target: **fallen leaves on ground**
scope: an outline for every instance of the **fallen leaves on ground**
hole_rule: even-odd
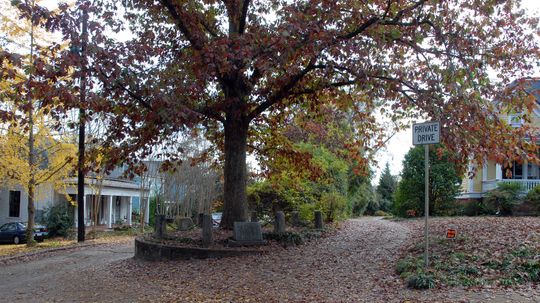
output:
[[[152,262],[139,261],[132,258],[106,263],[78,272],[68,272],[57,276],[62,286],[61,291],[43,286],[33,291],[44,301],[117,302],[406,302],[540,302],[540,287],[536,284],[528,284],[516,289],[510,289],[494,286],[470,289],[455,287],[420,291],[407,289],[395,270],[398,259],[410,249],[422,244],[422,220],[408,220],[396,222],[377,218],[363,218],[346,221],[339,230],[327,237],[315,239],[304,245],[286,247],[275,245],[266,254],[216,259]],[[495,226],[518,226],[516,233],[499,238],[493,237],[491,250],[502,249],[511,243],[525,241],[528,234],[538,231],[536,218],[436,218],[431,221],[433,234],[444,233],[448,224],[455,224],[458,230],[458,237],[468,235],[472,239],[480,234],[486,237],[485,244],[478,243],[478,250],[488,253],[491,249],[485,247],[490,233],[507,229]],[[115,252],[115,244],[110,244],[111,253]]]
[[[433,277],[439,292],[450,292],[458,286],[472,292],[480,293],[493,290],[503,290],[509,293],[518,294],[526,298],[533,297],[540,301],[540,218],[536,217],[452,217],[448,218],[433,218],[429,219],[430,249],[430,267],[427,271],[423,271],[424,242],[424,220],[406,220],[401,223],[411,229],[411,239],[404,249],[397,270],[401,272],[401,276],[406,280],[411,276],[416,276],[418,272],[424,272]],[[447,239],[446,234],[448,229],[456,229],[457,237],[453,239]]]

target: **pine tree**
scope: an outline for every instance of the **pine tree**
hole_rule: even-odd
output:
[[[389,163],[386,163],[385,168],[382,173],[376,190],[380,197],[379,208],[384,211],[389,211],[392,205],[393,195],[397,187],[397,180],[395,176],[391,175],[389,167]]]

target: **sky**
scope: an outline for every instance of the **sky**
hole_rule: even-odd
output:
[[[412,133],[411,128],[400,132],[393,136],[389,141],[386,148],[380,151],[377,157],[377,166],[376,173],[372,181],[373,184],[378,184],[381,172],[384,168],[387,162],[390,166],[390,170],[393,175],[399,175],[402,169],[402,162],[406,154],[412,146]],[[522,6],[528,11],[531,16],[540,16],[540,0],[522,0]],[[537,72],[536,76],[540,76],[540,72]]]

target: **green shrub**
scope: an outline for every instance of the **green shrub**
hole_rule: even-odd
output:
[[[301,220],[306,220],[304,221],[312,222],[314,219],[314,212],[317,208],[316,205],[312,204],[309,204],[305,203],[307,204],[302,204],[298,206],[298,210],[299,214]]]
[[[487,192],[484,198],[484,202],[487,207],[494,210],[501,215],[512,215],[512,208],[516,205],[520,203],[520,195],[522,191],[521,184],[513,182],[504,182],[498,184],[497,188]]]
[[[540,261],[536,260],[537,261],[529,261],[526,263],[522,265],[523,270],[528,274],[528,280],[532,281],[533,282],[540,282]]]
[[[436,285],[434,276],[430,273],[428,273],[424,271],[419,271],[415,274],[410,276],[407,280],[407,285],[409,288],[418,289],[430,289],[435,287]]]
[[[399,276],[400,275],[407,272],[416,271],[418,268],[418,263],[415,259],[411,258],[407,258],[399,261],[396,266],[396,272]]]
[[[60,236],[66,238],[71,237],[72,229],[74,225],[73,214],[73,208],[66,205],[56,205],[51,207],[46,210],[45,219],[45,223],[49,231],[49,235],[53,237],[56,236]]]
[[[327,222],[332,222],[347,216],[347,199],[343,196],[336,192],[332,192],[328,193],[322,193],[320,201],[318,204],[318,208],[325,214]]]
[[[527,194],[525,198],[525,201],[529,203],[535,207],[537,211],[540,211],[540,185],[539,185],[530,190]]]
[[[150,226],[154,226],[155,224],[155,217],[157,208],[157,204],[158,196],[153,195],[149,200],[149,224]],[[161,197],[160,200],[162,199]]]

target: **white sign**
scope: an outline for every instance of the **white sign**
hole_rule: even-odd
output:
[[[417,124],[413,124],[412,129],[413,127],[413,145],[418,145],[435,144],[440,143],[440,122],[430,122]]]

